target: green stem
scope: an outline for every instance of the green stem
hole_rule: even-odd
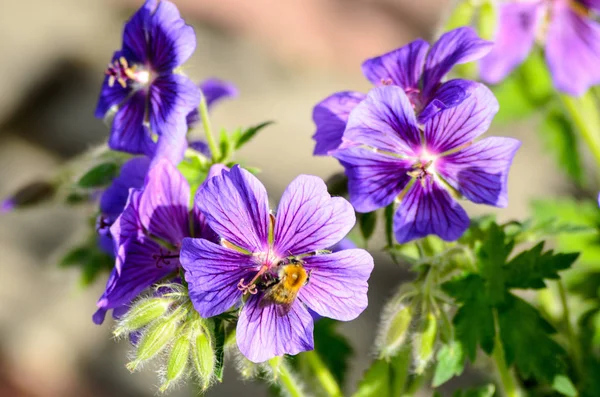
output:
[[[319,382],[328,396],[333,397],[342,397],[343,395],[337,382],[329,370],[322,361],[319,355],[314,351],[308,351],[303,354],[311,367]]]
[[[297,381],[291,373],[282,358],[280,357],[268,361],[275,373],[275,375],[278,385],[287,392],[289,396],[294,397],[304,397],[304,393],[303,393],[301,388]]]
[[[565,95],[560,96],[575,125],[589,148],[596,162],[599,170],[600,168],[600,116],[597,103],[591,91],[590,91],[578,98]]]
[[[496,365],[501,382],[503,386],[504,393],[506,397],[521,397],[521,394],[517,386],[517,382],[513,374],[507,366],[504,355],[504,350],[500,335],[498,323],[498,315],[496,310],[494,310],[494,318],[496,330],[494,351],[493,352],[493,358]]]
[[[581,366],[581,354],[578,342],[573,328],[570,319],[570,312],[567,300],[567,296],[563,281],[559,279],[557,283],[561,302],[563,309],[563,319],[566,329],[567,336],[575,365],[575,368],[580,375],[582,371]]]
[[[202,122],[203,127],[210,150],[213,163],[219,160],[221,156],[220,150],[215,140],[212,132],[212,128],[208,111],[206,100],[204,95],[202,95],[199,107],[199,110]]]

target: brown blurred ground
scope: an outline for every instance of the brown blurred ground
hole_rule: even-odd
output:
[[[326,177],[341,169],[333,159],[312,157],[314,127],[310,119],[313,105],[336,90],[368,90],[369,86],[359,73],[362,59],[396,48],[419,36],[429,38],[448,5],[448,0],[249,0],[175,0],[186,19],[197,27],[198,49],[186,66],[187,73],[196,80],[214,76],[232,81],[240,88],[240,98],[215,108],[213,125],[229,128],[271,120],[277,121],[239,154],[242,159],[263,169],[262,178],[274,199],[297,174],[304,173]],[[55,268],[58,252],[85,233],[84,211],[57,207],[43,208],[0,216],[0,396],[150,396],[156,394],[157,379],[151,370],[131,375],[125,369],[127,342],[115,343],[110,339],[110,321],[100,328],[91,323],[95,301],[102,291],[104,280],[88,291],[77,287],[78,273]],[[26,182],[46,174],[70,157],[106,139],[108,128],[92,117],[104,68],[113,51],[119,46],[122,23],[142,1],[44,0],[0,0],[0,47],[3,59],[0,69],[0,197]],[[542,155],[531,122],[492,133],[519,137],[524,142],[510,179],[510,207],[500,213],[502,218],[526,216],[529,199],[561,189],[561,182],[550,159]],[[355,343],[357,359],[351,373],[354,382],[367,366],[379,309],[405,272],[380,258],[370,285],[370,307],[358,320],[344,325],[343,330]],[[230,365],[225,384],[213,389],[208,395],[264,394],[263,386],[241,385]],[[466,205],[472,213],[483,213],[485,208]],[[193,395],[189,389],[183,388],[172,395]]]

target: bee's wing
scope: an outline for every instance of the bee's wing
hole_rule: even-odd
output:
[[[259,304],[259,308],[264,308],[270,305],[275,305],[275,309],[277,314],[282,317],[287,315],[291,309],[293,303],[297,295],[297,291],[282,291],[283,288],[280,288],[278,285],[265,292],[260,299]],[[285,298],[281,299],[283,295]]]

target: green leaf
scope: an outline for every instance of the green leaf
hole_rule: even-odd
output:
[[[480,271],[481,275],[486,281],[486,288],[490,303],[494,305],[501,303],[504,298],[505,292],[505,277],[503,267],[514,246],[514,241],[505,242],[505,235],[504,231],[494,223],[490,227],[483,241],[483,243],[478,253]]]
[[[394,244],[395,238],[394,240],[393,224],[393,220],[395,212],[394,202],[386,207],[384,212],[385,222],[385,230],[387,246],[391,248]]]
[[[88,171],[81,177],[77,183],[80,187],[85,188],[93,188],[105,186],[109,184],[118,174],[119,168],[117,164],[112,162],[99,164]]]
[[[235,149],[239,149],[247,143],[259,132],[264,128],[275,123],[272,121],[268,121],[249,128],[243,131],[235,143]]]
[[[541,242],[529,250],[522,252],[510,261],[506,267],[507,288],[536,289],[546,288],[545,279],[559,279],[559,271],[567,269],[575,262],[579,254],[554,254],[552,250],[543,252],[544,242]]]
[[[215,346],[214,350],[215,358],[215,366],[214,375],[220,383],[223,379],[224,364],[225,338],[225,325],[223,321],[217,318],[214,319],[215,324],[214,331]]]
[[[234,139],[233,135],[228,134],[226,130],[222,129],[220,133],[220,145],[221,157],[218,162],[223,162],[229,159],[233,154],[237,144]]]
[[[464,352],[461,343],[457,341],[452,341],[448,344],[446,344],[441,347],[437,354],[437,363],[432,383],[432,387],[438,387],[453,377],[461,375],[464,369],[465,359]]]
[[[348,192],[347,188],[348,180],[347,176],[342,172],[333,175],[329,177],[326,181],[327,188],[330,195],[335,196],[347,196]]]
[[[456,338],[462,345],[465,354],[471,361],[475,360],[478,346],[481,345],[482,349],[489,354],[493,352],[495,331],[493,313],[486,292],[486,287],[485,280],[477,275],[470,275],[464,278],[448,282],[443,285],[444,290],[459,302],[463,303],[454,317],[453,321],[455,328]]]
[[[112,270],[114,263],[114,258],[102,251],[97,244],[96,236],[94,234],[89,241],[68,251],[65,255],[59,262],[59,267],[79,267],[81,270],[81,285],[87,286],[94,282],[99,275]]]
[[[549,384],[553,384],[555,376],[564,374],[566,369],[565,359],[566,353],[562,347],[549,336],[555,332],[553,327],[545,320],[541,316],[537,310],[525,301],[509,293],[503,305],[498,308],[498,323],[500,331],[500,335],[504,349],[504,354],[507,365],[515,364],[522,376],[527,379],[531,377]]]
[[[208,170],[210,166],[208,160],[198,156],[187,157],[178,164],[177,168],[188,182],[190,186],[190,205],[193,205],[196,190],[205,180],[208,174]]]
[[[571,381],[567,376],[563,375],[557,375],[554,379],[552,386],[555,390],[564,395],[571,397],[575,397],[578,395],[577,391],[575,387]]]
[[[383,360],[375,360],[368,370],[367,370],[359,384],[356,392],[352,397],[384,397],[391,396],[390,391],[390,364]]]
[[[327,318],[323,318],[315,323],[314,330],[315,350],[329,369],[336,380],[341,385],[345,384],[344,383],[347,372],[349,361],[353,353],[352,347],[345,337],[337,331],[338,322]]]
[[[570,121],[559,108],[554,108],[547,112],[541,127],[538,131],[545,148],[548,152],[552,154],[560,167],[576,184],[581,185],[585,183],[585,177],[584,168],[578,150],[578,142],[577,135]]]
[[[462,390],[456,391],[453,395],[453,397],[490,397],[494,396],[496,389],[492,383],[488,385],[472,389]]]
[[[366,213],[361,213],[357,214],[357,218],[362,236],[365,241],[368,241],[375,231],[377,219],[377,211]]]

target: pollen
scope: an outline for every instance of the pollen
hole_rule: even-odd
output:
[[[108,84],[111,88],[117,81],[123,88],[127,88],[127,82],[130,81],[142,85],[147,85],[150,80],[150,72],[143,69],[138,69],[137,65],[130,66],[126,58],[125,57],[121,57],[108,65],[105,74],[109,76]]]

